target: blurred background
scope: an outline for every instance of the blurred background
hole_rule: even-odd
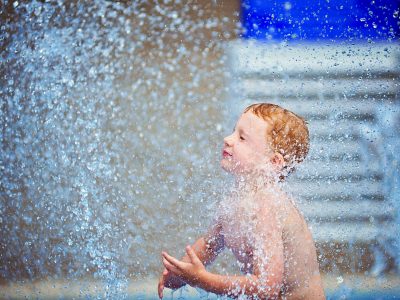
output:
[[[399,4],[395,1],[217,1],[139,1],[0,1],[0,106],[0,298],[155,298],[157,279],[162,269],[160,251],[167,250],[175,256],[183,255],[185,246],[204,233],[213,216],[214,206],[232,179],[219,168],[222,138],[229,133],[243,108],[254,102],[276,103],[305,117],[309,124],[311,139],[310,155],[288,183],[308,221],[316,241],[320,266],[327,294],[332,299],[400,299],[399,177],[400,145],[398,131],[400,127],[399,86]],[[218,273],[240,273],[231,253],[226,250],[211,268]],[[214,297],[201,291],[186,288],[181,297]]]

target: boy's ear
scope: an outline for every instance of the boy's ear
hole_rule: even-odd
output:
[[[280,153],[276,152],[275,152],[273,156],[270,158],[270,162],[276,167],[277,167],[278,170],[282,169],[285,164],[284,158],[283,157]]]

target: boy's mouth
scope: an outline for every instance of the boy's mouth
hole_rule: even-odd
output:
[[[233,155],[231,154],[225,150],[223,150],[222,155],[224,158],[226,157],[230,157]]]

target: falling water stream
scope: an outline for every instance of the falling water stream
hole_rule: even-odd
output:
[[[211,1],[205,6],[193,1],[101,1],[0,1],[0,129],[0,283],[65,279],[78,284],[83,277],[102,282],[97,294],[102,298],[126,298],[129,280],[158,276],[161,269],[160,251],[165,248],[178,256],[182,255],[184,247],[202,234],[211,220],[214,204],[220,199],[227,177],[218,167],[223,137],[227,132],[237,108],[225,104],[231,84],[226,84],[232,74],[227,70],[226,41],[236,38],[242,29],[237,14],[226,16],[215,13],[220,1]],[[392,146],[388,153],[380,154],[386,165],[396,162],[391,174],[398,178],[398,137],[392,132],[398,113],[381,117],[381,137]],[[398,182],[385,179],[384,184],[398,210]],[[235,269],[222,260],[218,265],[220,271]],[[384,129],[391,117],[393,124]]]
[[[105,296],[124,294],[126,279],[158,274],[161,262],[159,256],[161,249],[183,249],[185,244],[192,241],[207,224],[207,206],[212,198],[211,181],[218,175],[213,165],[219,157],[221,134],[224,59],[221,43],[230,36],[219,36],[225,27],[232,28],[231,19],[212,16],[212,4],[206,7],[165,2],[136,1],[129,4],[109,1],[81,2],[33,1],[28,4],[16,1],[5,1],[1,26],[1,157],[0,280],[12,280],[68,277],[73,280],[89,275],[104,281]],[[173,238],[181,235],[189,238],[180,242]],[[206,22],[201,16],[205,14],[209,17]]]

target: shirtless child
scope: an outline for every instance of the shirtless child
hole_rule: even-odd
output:
[[[250,105],[240,117],[232,134],[225,138],[221,163],[222,168],[235,176],[237,190],[219,204],[218,217],[205,236],[200,238],[191,246],[186,247],[186,255],[179,260],[162,251],[162,260],[165,267],[158,284],[158,296],[162,299],[164,287],[175,289],[187,284],[220,295],[226,295],[233,298],[264,299],[325,299],[313,238],[302,215],[296,208],[292,199],[281,188],[280,183],[308,153],[309,145],[308,129],[304,120],[296,115],[276,105],[264,103]],[[227,276],[212,273],[206,270],[205,265],[210,264],[225,247],[230,248],[238,261],[244,276]]]

